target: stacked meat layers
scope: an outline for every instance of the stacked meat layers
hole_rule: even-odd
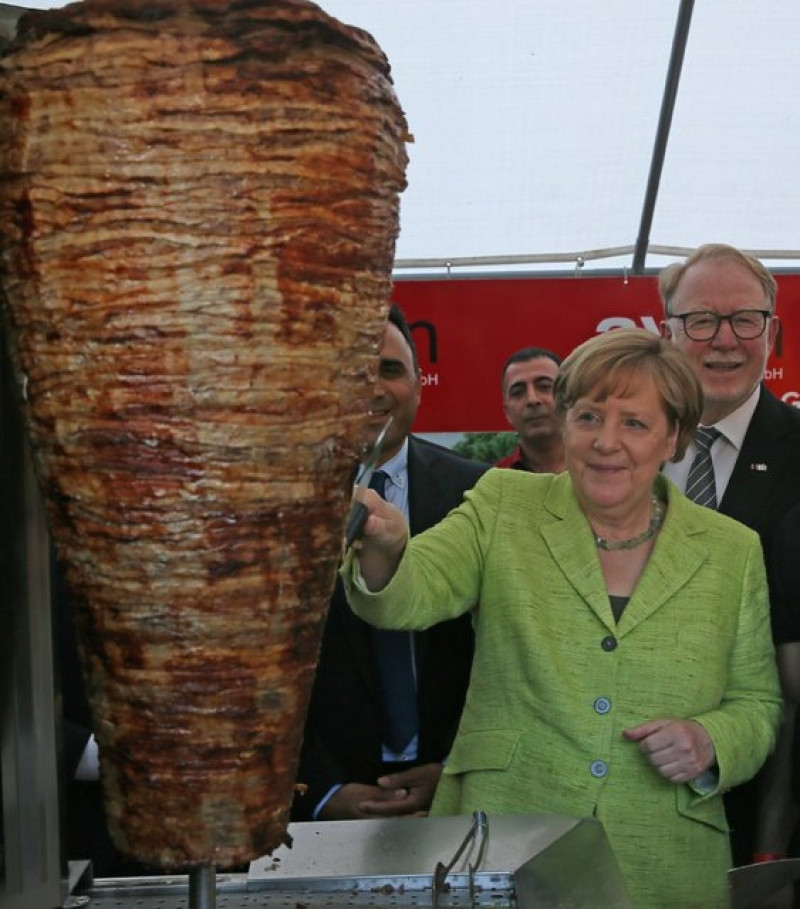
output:
[[[389,298],[399,196],[405,182],[407,127],[395,97],[385,56],[366,32],[342,25],[305,0],[88,0],[55,11],[27,14],[0,64],[0,294],[37,466],[58,551],[73,593],[112,835],[125,854],[166,869],[240,864],[284,841],[304,717],[351,491],[352,470]]]

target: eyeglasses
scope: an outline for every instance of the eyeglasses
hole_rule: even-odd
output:
[[[671,315],[667,318],[678,319],[682,321],[684,331],[688,338],[695,341],[709,341],[716,337],[723,322],[728,322],[735,336],[742,340],[751,340],[759,337],[764,333],[768,318],[772,317],[772,312],[758,309],[738,310],[728,315],[721,315],[706,311]]]

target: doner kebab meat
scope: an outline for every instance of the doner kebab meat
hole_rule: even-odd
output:
[[[303,0],[87,0],[55,11],[24,14],[0,61],[0,297],[25,419],[59,557],[66,567],[100,755],[105,804],[113,839],[127,856],[168,869],[234,865],[264,854],[285,840],[300,740],[352,487],[352,475],[388,307],[399,201],[405,181],[407,125],[394,93],[387,59],[372,38]]]

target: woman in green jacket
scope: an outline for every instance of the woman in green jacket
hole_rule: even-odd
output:
[[[730,854],[721,792],[753,776],[773,746],[781,705],[769,624],[765,574],[758,535],[731,519],[689,501],[659,473],[663,461],[681,458],[699,420],[701,391],[681,352],[647,331],[617,330],[596,337],[577,348],[563,363],[554,392],[564,423],[567,473],[554,475],[492,470],[483,477],[462,505],[435,527],[409,541],[402,516],[371,491],[364,494],[370,513],[363,537],[343,569],[354,611],[377,626],[416,629],[472,611],[477,644],[471,682],[459,731],[435,797],[431,813],[553,813],[601,820],[636,906],[711,909],[728,905],[726,876]]]

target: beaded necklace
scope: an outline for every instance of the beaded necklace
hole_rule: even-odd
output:
[[[615,551],[632,549],[653,538],[660,528],[663,522],[665,509],[664,504],[658,497],[652,496],[653,510],[650,522],[646,530],[637,536],[624,540],[612,541],[595,534],[595,543],[598,548],[608,551]]]

